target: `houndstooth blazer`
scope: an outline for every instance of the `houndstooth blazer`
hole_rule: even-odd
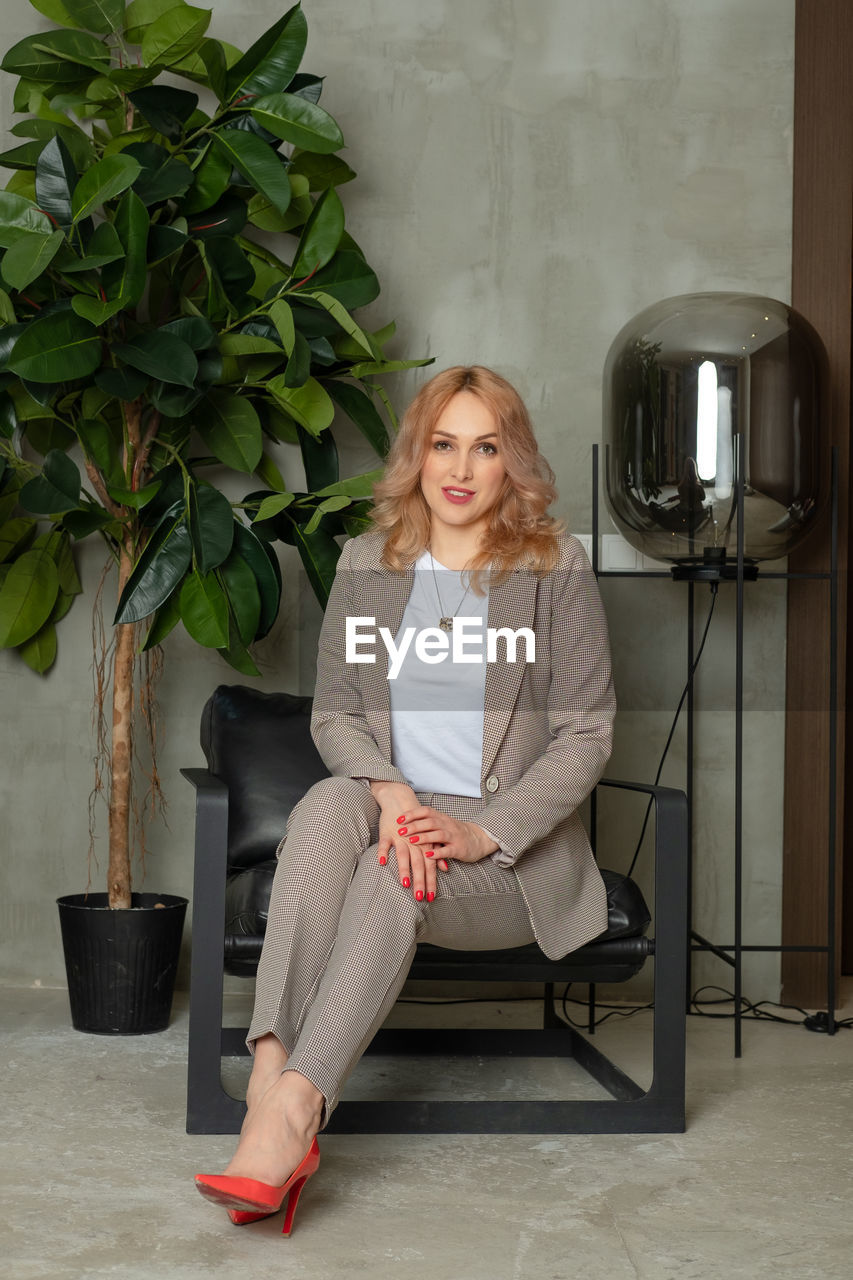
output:
[[[502,862],[513,866],[527,904],[536,937],[546,956],[559,958],[600,934],[607,926],[607,898],[577,809],[599,780],[610,754],[615,704],[606,621],[597,586],[584,550],[574,537],[561,535],[558,567],[542,578],[520,569],[489,589],[488,627],[533,628],[536,638],[535,662],[510,662],[503,643],[486,673],[482,771],[483,809],[477,818],[500,844]],[[375,663],[345,662],[345,621],[348,616],[371,616],[395,636],[412,588],[414,569],[395,574],[380,563],[384,534],[372,530],[345,543],[321,631],[311,732],[325,765],[333,775],[407,782],[391,762],[390,702],[384,646],[377,646]]]

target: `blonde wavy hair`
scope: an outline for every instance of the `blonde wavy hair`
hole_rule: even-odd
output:
[[[492,581],[499,581],[520,566],[542,575],[554,568],[559,556],[557,536],[565,526],[546,511],[556,497],[554,473],[538,449],[527,409],[517,391],[508,381],[490,369],[476,366],[455,366],[438,374],[423,386],[406,410],[388,457],[383,478],[374,486],[371,518],[375,527],[387,533],[382,559],[387,568],[400,571],[410,566],[430,543],[431,513],[420,487],[420,475],[436,424],[452,397],[463,391],[473,394],[490,410],[496,423],[499,451],[506,473],[498,499],[489,513],[488,527],[482,541],[483,549],[470,564],[472,586],[479,592],[481,573],[490,564]]]

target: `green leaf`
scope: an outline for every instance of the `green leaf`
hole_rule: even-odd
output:
[[[285,354],[279,344],[269,339],[240,332],[222,333],[218,339],[219,350],[224,356],[245,357],[259,355],[274,354],[282,361]]]
[[[58,570],[52,557],[44,549],[32,550],[24,553],[12,564],[0,590],[0,648],[15,647],[32,638],[41,628],[50,616],[59,590]]]
[[[337,562],[340,555],[340,548],[332,535],[321,527],[308,534],[299,524],[294,524],[294,539],[310,583],[320,604],[325,608],[334,578]]]
[[[224,103],[227,83],[227,62],[225,50],[221,42],[206,37],[199,47],[198,54],[204,66],[210,87],[216,96],[220,104]]]
[[[340,326],[358,345],[369,358],[376,358],[379,354],[378,350],[374,349],[374,344],[368,336],[339,301],[331,295],[319,290],[311,290],[306,296],[315,299],[337,322]]]
[[[64,274],[73,274],[81,271],[98,269],[125,256],[125,249],[112,223],[106,221],[98,225],[88,242],[84,258],[78,258],[69,250],[58,258],[56,265]]]
[[[68,149],[61,137],[57,136],[47,143],[37,162],[35,179],[37,197],[40,207],[54,219],[63,228],[70,227],[73,219],[72,204],[72,193],[77,182],[77,171]]]
[[[63,518],[63,525],[74,539],[81,540],[96,531],[107,528],[114,523],[113,516],[94,504],[90,504],[69,513]]]
[[[89,376],[101,363],[101,345],[98,333],[89,323],[71,311],[60,311],[47,314],[30,322],[25,331],[16,341],[7,365],[12,372],[35,383],[57,383]]]
[[[108,477],[112,474],[116,459],[120,435],[120,427],[116,426],[115,433],[103,419],[83,417],[76,422],[76,431],[84,450],[86,457],[95,464],[104,477]],[[118,372],[113,370],[102,370],[98,372]]]
[[[258,39],[230,70],[227,79],[225,100],[230,102],[238,95],[262,95],[285,89],[298,69],[307,43],[307,22],[298,4],[293,7]]]
[[[57,650],[57,639],[56,628],[53,621],[47,621],[34,636],[19,646],[18,651],[21,657],[32,670],[39,674],[44,674],[53,664],[56,658]]]
[[[120,301],[107,301],[87,295],[74,295],[71,300],[72,308],[75,314],[85,319],[95,326],[100,327],[108,319],[122,309]]]
[[[286,492],[272,494],[263,500],[256,513],[254,519],[260,521],[272,518],[288,507],[294,501],[294,494]]]
[[[304,386],[310,374],[312,352],[310,346],[301,332],[296,332],[293,349],[283,376],[285,385],[289,388],[296,388]]]
[[[337,482],[339,478],[339,462],[336,444],[331,432],[322,433],[317,439],[301,427],[297,427],[298,437],[307,486],[312,492]]]
[[[0,68],[29,80],[53,83],[70,83],[90,78],[86,76],[86,69],[103,72],[109,67],[109,52],[101,42],[88,33],[71,30],[56,30],[29,36],[20,41],[8,51],[0,64]]]
[[[332,153],[344,145],[344,139],[340,129],[333,117],[323,109],[299,96],[284,92],[265,95],[251,102],[250,109],[252,117],[269,132],[282,139],[308,151],[318,154]]]
[[[194,572],[185,580],[180,593],[180,612],[185,628],[195,641],[205,647],[222,648],[228,645],[228,610],[227,599],[215,575],[211,573],[203,577]]]
[[[213,281],[221,287],[228,308],[234,310],[235,300],[246,294],[254,282],[254,270],[240,247],[233,239],[223,236],[217,236],[205,241],[202,255],[208,268]]]
[[[203,317],[188,316],[180,318],[160,326],[160,332],[174,335],[190,346],[194,351],[203,351],[213,346],[216,341],[216,331],[209,321]]]
[[[153,85],[135,90],[128,95],[133,105],[153,128],[173,142],[177,142],[182,138],[185,126],[198,105],[198,94],[167,85]]]
[[[280,471],[269,454],[265,452],[254,471],[270,489],[282,494],[287,492],[287,486]]]
[[[7,248],[12,245],[23,235],[29,233],[50,233],[53,229],[50,219],[31,201],[20,195],[7,191],[0,191],[0,247]]]
[[[200,574],[205,575],[223,563],[231,552],[234,536],[235,521],[230,502],[220,491],[208,486],[200,486],[190,492],[190,528],[197,569]]]
[[[229,556],[221,567],[219,575],[242,643],[248,645],[254,640],[260,623],[261,601],[257,579],[248,564],[240,555],[235,553]]]
[[[189,530],[182,516],[166,515],[155,530],[132,572],[119,601],[114,624],[140,621],[161,607],[183,577],[191,563],[192,551]]]
[[[6,251],[2,261],[2,274],[5,281],[9,286],[19,291],[24,289],[44,272],[53,260],[65,240],[64,232],[60,229],[50,234],[29,235],[20,239]]]
[[[273,553],[268,553],[260,539],[249,529],[238,523],[235,527],[234,550],[250,567],[257,581],[261,600],[261,614],[256,636],[257,640],[264,637],[271,629],[277,616],[281,597],[281,579],[277,561]]]
[[[121,30],[124,20],[124,0],[64,0],[64,7],[77,25],[85,30],[104,35]]]
[[[233,623],[229,633],[230,641],[229,647],[224,647],[219,650],[220,655],[236,670],[245,676],[259,677],[261,673],[253,659],[239,639]]]
[[[306,150],[292,158],[289,173],[292,183],[295,176],[303,176],[307,179],[309,190],[315,192],[324,190],[331,186],[338,187],[352,180],[358,175],[342,158],[330,154],[318,155]]]
[[[128,402],[136,399],[143,392],[148,380],[147,375],[135,369],[118,369],[104,366],[95,373],[95,384],[112,397]]]
[[[286,169],[280,157],[269,145],[255,135],[236,128],[225,128],[213,134],[214,144],[229,158],[230,162],[255,190],[266,196],[279,212],[284,212],[290,203],[291,189]]]
[[[330,188],[322,193],[318,199],[300,238],[292,270],[293,275],[298,278],[311,275],[327,264],[335,254],[340,244],[344,229],[344,212],[342,204],[334,189]],[[332,296],[324,292],[323,296]]]
[[[202,161],[194,173],[194,184],[181,204],[181,212],[188,215],[209,209],[216,204],[229,186],[232,169],[232,161],[225,152],[211,144]]]
[[[121,154],[106,157],[94,164],[80,179],[75,188],[72,199],[73,219],[75,223],[88,216],[110,199],[124,191],[135,181],[141,170],[139,163],[130,156]]]
[[[153,224],[149,229],[147,253],[149,267],[158,264],[182,249],[187,242],[188,237],[184,232],[174,226]]]
[[[365,377],[402,371],[409,369],[428,365],[434,362],[434,357],[417,360],[375,361],[365,362],[354,365],[348,370],[350,376],[360,379]]]
[[[113,485],[108,485],[108,494],[119,504],[134,510],[142,510],[153,500],[159,491],[161,486],[159,481],[156,480],[139,490],[129,490],[125,488]]]
[[[348,416],[355,424],[378,454],[383,457],[387,456],[390,444],[385,424],[371,398],[358,388],[335,379],[329,379],[323,384],[333,400]]]
[[[172,155],[163,147],[151,142],[138,142],[127,145],[122,154],[136,160],[140,166],[140,173],[133,183],[133,189],[146,206],[181,197],[193,183],[194,175],[188,164]]]
[[[180,610],[180,593],[176,591],[168,599],[155,613],[154,619],[142,646],[142,650],[146,651],[160,645],[181,619]]]
[[[22,488],[19,496],[21,505],[27,510],[37,514],[51,515],[72,510],[79,505],[81,482],[77,466],[61,450],[51,450],[45,457],[40,475],[28,481]]]
[[[4,563],[19,555],[30,545],[37,532],[37,521],[26,517],[18,517],[6,522],[0,529],[0,564]]]
[[[131,0],[126,9],[125,16],[125,39],[132,44],[141,44],[145,29],[165,13],[172,9],[184,6],[186,0]]]
[[[230,192],[226,196],[210,209],[191,216],[187,220],[187,232],[193,238],[206,240],[218,238],[234,238],[245,228],[247,217],[247,203],[239,197]],[[234,243],[233,248],[239,248]]]
[[[189,388],[193,387],[198,368],[196,356],[189,345],[177,337],[153,330],[141,333],[126,343],[115,344],[112,349],[114,354],[126,364],[160,380]]]
[[[313,533],[319,526],[324,515],[338,511],[350,506],[351,502],[348,497],[339,495],[327,498],[316,506],[307,523],[301,527],[305,535]]]
[[[152,23],[145,32],[142,42],[142,58],[145,66],[170,66],[186,57],[198,47],[210,22],[211,11],[200,9],[186,4],[166,12]]]
[[[326,427],[330,426],[334,416],[334,406],[327,392],[314,378],[309,378],[303,386],[295,388],[288,387],[282,374],[268,382],[267,389],[292,417],[314,436],[318,436]]]
[[[285,351],[289,357],[293,351],[296,336],[293,315],[291,308],[284,300],[278,299],[269,307],[269,316],[278,333]]]
[[[327,496],[342,495],[350,499],[371,498],[374,485],[380,481],[384,473],[383,467],[342,480],[333,483],[315,491],[315,496],[322,498]],[[330,507],[324,509],[331,510],[335,509]]]
[[[123,195],[115,216],[114,228],[124,249],[124,257],[109,265],[102,273],[102,284],[112,304],[118,304],[118,310],[126,310],[136,305],[144,294],[147,282],[146,252],[150,219],[144,204],[132,189]]]
[[[375,274],[360,254],[344,249],[338,251],[330,262],[313,276],[310,283],[311,289],[319,289],[339,300],[348,310],[352,311],[374,300],[380,292],[379,282]]]
[[[53,21],[58,25],[73,28],[77,28],[80,24],[72,18],[68,8],[61,0],[30,0],[31,6],[39,12]]]
[[[263,442],[261,425],[253,405],[246,398],[227,391],[211,391],[206,398],[205,403],[209,412],[199,418],[196,423],[197,429],[210,450],[222,462],[236,470],[249,473],[253,472],[260,460],[263,449]]]
[[[7,327],[16,324],[16,315],[11,300],[6,292],[0,289],[0,326]]]

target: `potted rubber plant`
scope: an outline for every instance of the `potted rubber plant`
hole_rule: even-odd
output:
[[[271,629],[282,593],[276,539],[296,545],[316,595],[324,604],[339,551],[336,534],[361,529],[375,471],[341,479],[331,426],[336,414],[353,422],[382,459],[396,421],[377,376],[425,361],[387,360],[383,349],[394,328],[369,333],[352,314],[379,294],[378,279],[347,230],[338,188],[356,175],[338,153],[345,143],[335,119],[319,105],[322,78],[299,70],[307,39],[306,17],[297,3],[244,52],[207,34],[211,11],[170,0],[30,0],[55,26],[19,41],[2,59],[2,70],[14,76],[15,145],[0,156],[11,177],[0,194],[0,647],[15,649],[33,670],[44,674],[55,661],[58,625],[81,590],[72,549],[82,538],[102,538],[115,572],[115,612],[108,651],[96,656],[100,768],[98,782],[108,794],[109,848],[106,892],[59,899],[75,1026],[127,1033],[166,1025],[186,900],[132,893],[134,714],[150,706],[152,671],[164,639],[178,625],[244,675],[259,674],[249,647]],[[297,445],[305,489],[290,486],[282,470]],[[154,993],[115,980],[129,965],[149,976]],[[164,960],[147,930],[170,933],[171,959]],[[229,501],[235,473],[247,481],[244,500]]]

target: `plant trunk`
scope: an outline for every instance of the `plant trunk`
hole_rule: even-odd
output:
[[[135,626],[130,623],[116,626],[113,671],[113,711],[110,759],[108,898],[110,908],[129,908],[131,904],[131,856],[130,833],[132,755],[132,729]],[[132,569],[131,543],[125,541],[120,554],[118,596],[120,597]]]

